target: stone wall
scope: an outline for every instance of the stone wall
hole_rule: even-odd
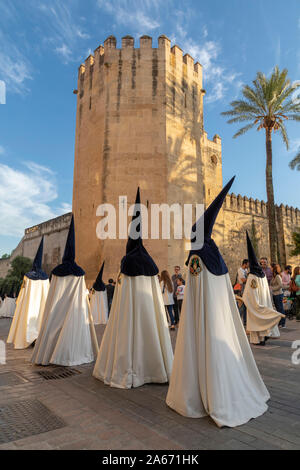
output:
[[[71,219],[71,212],[63,215],[40,224],[26,229],[22,239],[9,258],[5,260],[0,260],[0,277],[5,277],[7,274],[13,259],[19,255],[33,259],[38,248],[42,235],[44,235],[43,269],[49,274],[54,267],[58,265],[61,261],[64,250],[67,235]]]

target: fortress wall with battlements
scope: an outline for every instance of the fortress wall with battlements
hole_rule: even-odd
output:
[[[225,223],[224,240],[220,247],[223,254],[232,279],[235,277],[236,271],[243,258],[247,258],[246,237],[245,233],[247,229],[251,237],[254,226],[256,235],[258,256],[266,256],[271,263],[269,250],[268,229],[267,206],[265,202],[239,195],[231,194],[226,197],[224,205],[224,219]],[[286,264],[294,266],[300,265],[300,256],[291,258],[290,254],[292,241],[292,233],[300,227],[300,210],[282,204],[276,207],[277,228],[278,236],[280,263],[283,269]]]
[[[53,268],[58,265],[61,261],[63,254],[68,231],[71,220],[71,212],[26,229],[22,239],[16,248],[11,254],[10,258],[4,260],[0,259],[0,277],[5,277],[10,269],[11,263],[15,257],[19,255],[33,259],[38,248],[42,235],[44,236],[43,268],[47,273],[49,275]]]

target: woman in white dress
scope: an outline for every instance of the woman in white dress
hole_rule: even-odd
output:
[[[44,309],[49,287],[48,275],[42,269],[43,244],[44,238],[42,238],[33,263],[32,270],[24,275],[22,286],[18,296],[15,313],[8,336],[7,343],[13,343],[15,349],[24,349],[30,346],[36,339],[39,333],[43,317]]]
[[[185,417],[198,418],[208,415],[220,426],[238,426],[264,413],[267,409],[266,403],[270,396],[261,378],[251,351],[237,307],[227,267],[216,245],[211,237],[213,226],[224,199],[233,182],[233,177],[208,208],[196,226],[204,222],[204,243],[202,248],[191,250],[187,261],[188,269],[184,298],[176,345],[171,379],[166,401],[167,405]]]
[[[168,382],[171,373],[173,354],[164,304],[158,278],[158,269],[155,263],[144,247],[141,236],[140,194],[138,189],[136,200],[136,213],[132,220],[130,234],[126,248],[126,253],[121,262],[121,269],[116,286],[109,317],[100,348],[93,373],[94,377],[113,387],[128,389],[132,387],[138,387],[149,382],[162,383]],[[133,239],[132,232],[135,223],[137,223],[136,230],[138,238]]]
[[[108,317],[108,305],[106,287],[102,279],[103,275],[104,265],[104,261],[100,270],[96,280],[92,286],[90,299],[91,309],[93,320],[95,325],[98,324],[106,324]]]
[[[273,307],[268,282],[264,272],[257,260],[248,232],[246,233],[247,241],[248,256],[250,269],[243,295],[243,300],[247,308],[247,329],[250,333],[250,342],[264,347],[266,337],[273,337],[278,338],[280,335],[278,324],[281,319],[286,316],[278,312]]]
[[[45,307],[43,319],[39,335],[37,339],[31,360],[32,363],[37,364],[48,365],[49,363],[66,366],[78,365],[91,362],[95,359],[92,339],[96,339],[92,318],[89,312],[89,306],[87,292],[84,275],[84,271],[75,262],[75,240],[74,221],[73,216],[71,222],[64,252],[62,263],[53,270],[51,280],[49,291]],[[98,345],[94,343],[95,353]]]

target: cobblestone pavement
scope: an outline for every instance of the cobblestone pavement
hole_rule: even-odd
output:
[[[10,344],[6,346],[7,359],[5,365],[0,365],[0,449],[155,449],[199,449],[300,449],[300,365],[293,365],[291,358],[293,351],[290,346],[294,340],[300,339],[300,323],[295,321],[287,321],[287,328],[282,330],[281,338],[277,340],[269,340],[266,347],[252,347],[259,368],[271,395],[268,411],[262,416],[236,428],[227,428],[219,429],[209,417],[198,419],[190,419],[182,417],[168,408],[165,403],[167,385],[146,385],[136,389],[124,390],[110,388],[91,376],[93,364],[73,367],[79,373],[63,378],[46,380],[37,371],[54,369],[32,366],[29,361],[33,349],[15,351]],[[0,340],[6,340],[11,319],[0,319]],[[99,343],[104,330],[103,326],[96,326]],[[3,414],[8,423],[4,430],[1,426]],[[173,343],[177,332],[171,332]]]

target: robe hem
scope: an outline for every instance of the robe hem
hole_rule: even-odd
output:
[[[265,398],[265,402],[263,406],[250,416],[239,420],[229,422],[225,422],[217,419],[213,415],[206,412],[203,414],[199,413],[195,413],[192,415],[188,413],[182,409],[176,406],[170,401],[166,401],[167,406],[184,417],[197,419],[202,418],[209,415],[211,419],[216,423],[218,427],[236,427],[245,424],[251,420],[256,418],[260,416],[265,413],[268,409],[268,405],[265,403],[270,399],[270,395],[268,398]]]
[[[144,385],[150,383],[168,383],[169,381],[168,377],[157,379],[159,378],[151,377],[145,377],[144,379],[136,380],[131,382],[131,385],[124,385],[120,383],[113,381],[105,379],[103,376],[97,375],[93,373],[93,377],[101,381],[106,385],[110,386],[114,388],[127,389],[136,388]]]

